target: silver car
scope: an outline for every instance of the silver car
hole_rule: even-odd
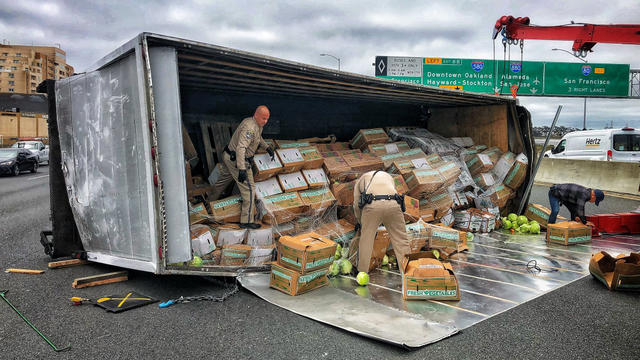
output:
[[[48,166],[49,160],[49,146],[40,141],[20,141],[15,143],[10,147],[15,148],[23,148],[29,150],[32,154],[36,155],[39,164],[46,162]]]

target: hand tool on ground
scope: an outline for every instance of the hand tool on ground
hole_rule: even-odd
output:
[[[95,300],[81,297],[71,297],[70,299],[74,306],[82,305],[84,303],[90,303],[102,308],[107,311],[116,313],[157,302],[157,300],[147,296],[139,294],[133,291],[131,291],[123,295],[114,295],[106,297],[102,297]]]
[[[6,299],[5,295],[9,290],[0,290],[0,297],[21,317],[33,330],[37,332],[39,336],[43,338],[56,352],[59,352],[67,350],[71,348],[71,344],[65,347],[60,349],[57,347],[44,335],[24,316],[20,313],[18,309]]]
[[[95,301],[91,299],[79,297],[71,297],[70,301],[76,306],[79,305],[83,305],[81,304],[85,302],[88,303],[101,303],[110,300],[123,300],[122,302],[130,300],[145,300],[149,301],[154,299],[147,297],[133,297],[128,296],[124,297],[103,297],[96,300]]]

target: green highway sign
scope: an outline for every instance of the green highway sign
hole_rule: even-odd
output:
[[[375,64],[376,77],[392,79],[412,83],[474,92],[494,94],[510,94],[514,84],[518,89],[517,94],[529,96],[567,96],[590,97],[628,97],[630,65],[624,64],[603,64],[521,61],[512,61],[473,59],[433,58],[377,56]]]

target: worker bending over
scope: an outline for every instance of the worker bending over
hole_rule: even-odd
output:
[[[548,194],[551,211],[548,221],[549,224],[555,224],[558,213],[561,205],[566,206],[571,214],[571,219],[586,224],[587,222],[585,214],[585,202],[593,202],[597,207],[604,198],[604,194],[601,190],[588,188],[575,184],[568,184],[556,184],[551,187]]]
[[[214,188],[213,200],[217,200],[233,179],[237,184],[241,192],[242,202],[240,227],[254,229],[260,228],[259,224],[254,223],[255,201],[255,186],[251,166],[254,155],[259,147],[265,148],[267,152],[274,160],[274,150],[268,146],[262,137],[262,131],[270,116],[269,108],[261,104],[255,111],[254,115],[243,120],[234,133],[229,143],[224,149],[223,160],[220,164],[220,174]]]
[[[383,224],[388,232],[399,266],[401,266],[406,254],[410,253],[409,241],[406,232],[403,210],[404,197],[397,194],[392,176],[386,172],[378,171],[372,171],[364,174],[359,178],[354,187],[354,211],[358,224],[361,228],[359,244],[358,271],[368,273],[376,235],[378,227]]]

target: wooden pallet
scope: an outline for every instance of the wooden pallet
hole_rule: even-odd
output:
[[[217,163],[221,162],[224,149],[228,144],[239,123],[217,122],[210,122],[200,121],[200,125],[202,133],[203,142],[205,153],[205,158],[208,172],[210,173]]]

